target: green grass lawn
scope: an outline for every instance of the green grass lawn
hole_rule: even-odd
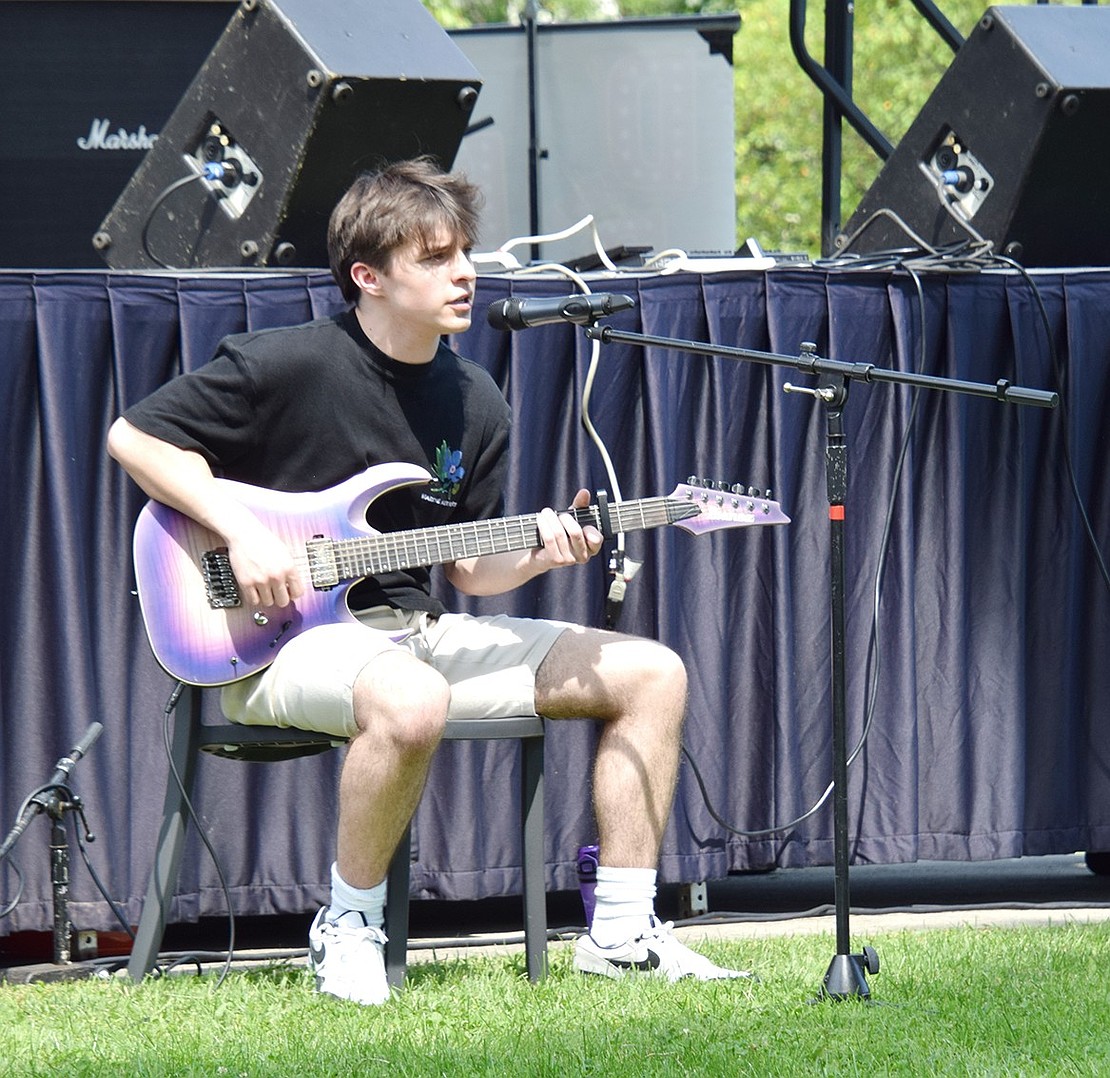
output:
[[[1061,924],[1050,926],[905,932],[868,939],[883,959],[880,973],[869,979],[872,1001],[812,1002],[836,947],[828,935],[703,943],[700,948],[722,963],[756,967],[761,981],[669,984],[646,980],[616,982],[582,977],[571,969],[569,948],[553,947],[551,976],[534,986],[525,980],[522,957],[483,954],[412,966],[406,991],[382,1008],[368,1009],[314,994],[308,972],[292,965],[232,973],[219,987],[213,977],[175,976],[134,986],[124,980],[0,986],[0,1075],[705,1075],[1110,1075],[1110,924]]]

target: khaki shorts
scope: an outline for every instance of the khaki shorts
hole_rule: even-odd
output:
[[[368,661],[389,650],[404,650],[433,666],[452,686],[448,718],[474,718],[535,715],[535,673],[557,638],[571,626],[561,622],[499,616],[476,616],[448,613],[437,618],[426,613],[381,607],[357,613],[358,623],[343,622],[313,628],[285,643],[272,665],[257,675],[222,688],[221,705],[229,720],[246,724],[294,727],[350,739],[357,732],[353,716],[352,693],[355,680]]]

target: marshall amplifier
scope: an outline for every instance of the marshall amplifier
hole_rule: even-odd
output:
[[[234,3],[197,0],[150,2],[110,2],[45,0],[0,3],[0,266],[11,268],[75,268],[104,266],[89,240],[129,180],[235,10]]]
[[[477,71],[418,0],[243,0],[125,189],[89,239],[111,267],[124,269],[327,265],[326,225],[332,207],[357,174],[390,162],[428,153],[449,168],[465,133],[481,84]]]

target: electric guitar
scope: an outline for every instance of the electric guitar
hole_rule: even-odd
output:
[[[366,507],[387,490],[431,481],[430,473],[413,464],[393,463],[375,466],[320,492],[289,494],[223,479],[219,480],[290,548],[306,586],[303,594],[287,607],[251,608],[242,601],[222,539],[181,513],[153,500],[141,510],[134,532],[134,565],[142,616],[155,658],[173,677],[196,686],[217,686],[241,680],[267,667],[284,644],[307,629],[323,624],[355,620],[346,603],[347,585],[367,576],[541,545],[535,514],[379,534],[366,524]],[[591,524],[607,536],[673,524],[696,534],[720,528],[789,523],[779,504],[742,487],[678,485],[670,496],[609,503],[599,494],[598,504],[569,511],[580,524]]]

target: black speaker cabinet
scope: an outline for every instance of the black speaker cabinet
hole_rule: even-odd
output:
[[[1029,266],[1110,265],[1110,7],[1027,5],[988,9],[844,228],[836,244],[842,250],[858,228],[864,231],[846,247],[852,253],[870,253],[914,245],[905,231],[880,210],[891,211],[931,246],[943,245],[977,235],[993,243],[993,249]]]
[[[359,172],[427,153],[449,169],[465,132],[481,84],[477,72],[418,0],[242,0],[220,38],[91,242],[110,267],[123,269],[286,266],[327,267],[326,225],[332,207]]]

